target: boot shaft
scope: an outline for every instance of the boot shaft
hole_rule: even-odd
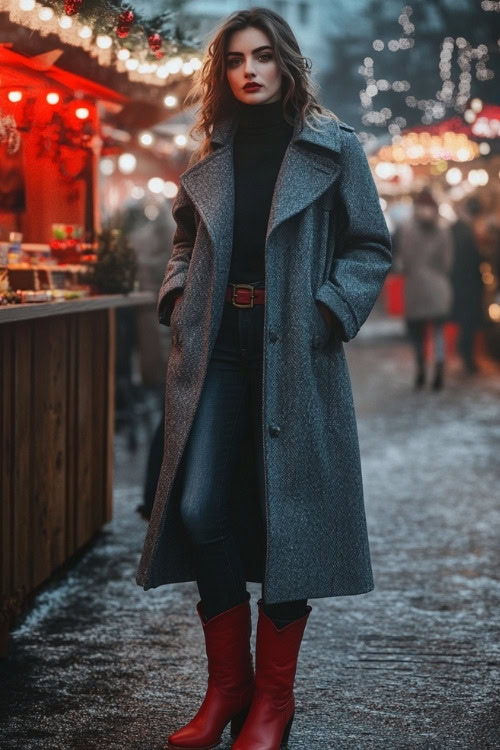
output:
[[[299,651],[305,629],[312,607],[308,605],[306,614],[281,629],[277,628],[273,622],[264,612],[259,599],[258,604],[259,614],[257,626],[256,671],[255,687],[268,693],[282,694],[293,689]]]
[[[197,605],[197,609],[203,628],[208,665],[209,680],[214,681],[221,690],[235,690],[234,680],[235,675],[239,675],[243,684],[253,680],[254,672],[250,641],[252,629],[250,603],[250,594],[246,601],[205,621],[201,600]]]

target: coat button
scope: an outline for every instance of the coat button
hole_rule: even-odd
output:
[[[173,332],[171,337],[171,341],[173,345],[177,345],[178,340],[178,336],[176,332]]]
[[[269,339],[271,342],[275,342],[278,338],[278,334],[276,330],[277,329],[271,328],[269,330]]]
[[[271,437],[275,437],[279,436],[280,432],[280,428],[279,426],[274,424],[270,424],[268,429]]]

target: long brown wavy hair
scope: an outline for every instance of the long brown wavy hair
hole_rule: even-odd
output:
[[[262,7],[253,7],[249,9],[232,12],[212,33],[213,37],[209,42],[200,68],[194,76],[193,83],[184,100],[184,107],[200,102],[195,123],[190,131],[190,136],[197,140],[204,139],[189,160],[191,164],[202,159],[213,150],[210,139],[214,125],[234,113],[235,99],[226,76],[225,54],[232,32],[249,27],[255,27],[266,33],[270,40],[282,75],[282,91],[283,115],[289,124],[294,124],[298,116],[303,128],[305,121],[315,131],[314,123],[319,123],[323,120],[339,119],[335,114],[317,101],[319,87],[310,76],[312,61],[302,55],[296,38],[290,26],[282,16],[272,10]]]

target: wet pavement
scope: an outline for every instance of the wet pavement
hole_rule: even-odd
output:
[[[484,360],[480,375],[465,377],[453,362],[443,392],[412,392],[412,360],[406,343],[396,334],[370,335],[369,323],[346,348],[356,402],[375,590],[365,595],[311,600],[312,609],[299,658],[295,690],[297,710],[289,741],[290,750],[399,750],[403,748],[479,750],[500,747],[500,461],[500,368]],[[0,664],[0,747],[4,750],[160,750],[168,735],[194,715],[204,694],[206,673],[202,634],[194,603],[198,600],[195,582],[168,585],[146,592],[134,582],[146,525],[135,509],[142,501],[145,445],[131,458],[122,435],[116,436],[114,517],[72,567],[61,572],[38,596],[34,605],[11,632],[8,659]],[[250,583],[255,636],[256,603],[261,586]],[[228,727],[219,750],[230,749]]]

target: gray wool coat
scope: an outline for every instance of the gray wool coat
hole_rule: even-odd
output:
[[[336,120],[327,121],[317,132],[297,120],[277,178],[267,227],[265,253],[266,299],[264,324],[262,436],[265,462],[266,518],[260,516],[251,432],[243,441],[231,486],[231,521],[249,582],[264,582],[263,596],[266,603],[364,593],[374,588],[367,531],[357,428],[350,380],[343,344],[355,337],[375,303],[392,262],[391,240],[366,156],[353,128]],[[159,321],[172,328],[172,345],[167,366],[165,401],[165,450],[155,500],[135,581],[146,590],[165,584],[196,580],[192,550],[178,511],[183,482],[183,453],[200,397],[209,360],[221,322],[232,249],[234,194],[232,141],[237,119],[228,117],[212,131],[213,152],[191,165],[180,177],[180,186],[172,210],[177,227],[158,302]],[[321,301],[332,310],[336,324],[331,334],[317,304]],[[174,310],[174,300],[180,289],[184,291]]]

